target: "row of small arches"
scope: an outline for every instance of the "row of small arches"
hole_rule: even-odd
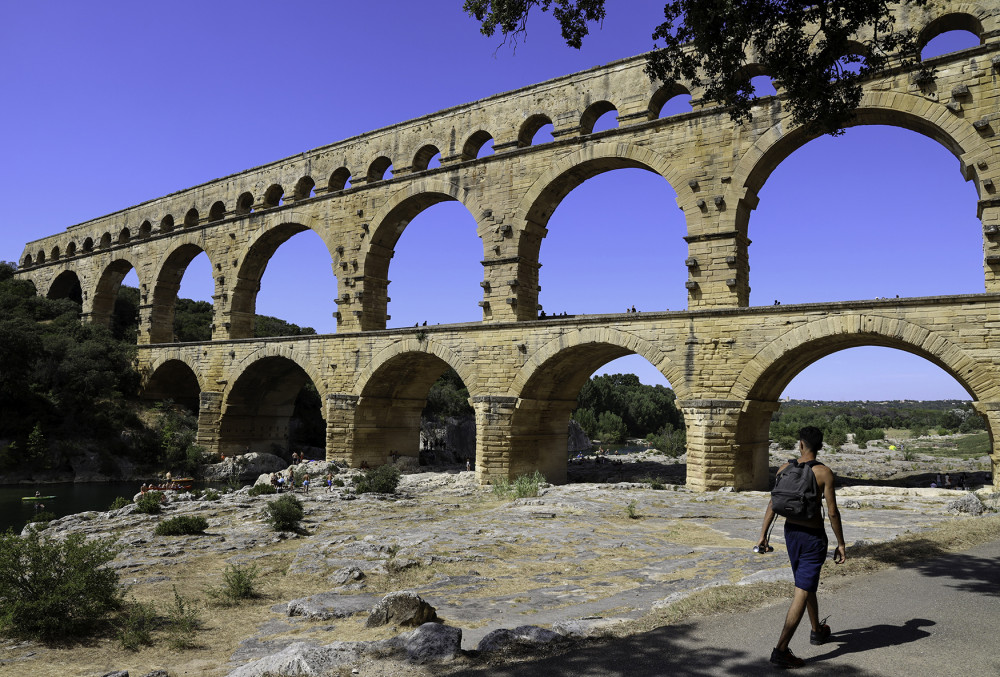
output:
[[[263,209],[271,209],[282,205],[286,202],[285,188],[279,184],[272,184],[264,192],[260,201],[249,191],[241,193],[236,201],[235,209],[230,211],[223,200],[213,201],[204,220],[196,207],[189,208],[178,225],[172,213],[165,215],[159,222],[155,232],[165,234],[180,228],[191,228],[201,224],[217,222],[234,215],[241,216]],[[154,233],[154,223],[146,219],[134,233],[126,226],[115,237],[107,231],[97,239],[86,237],[79,249],[75,241],[68,243],[64,253],[58,245],[47,252],[40,249],[35,255],[27,254],[22,262],[25,267],[74,256],[129,243],[136,239],[146,239]],[[473,160],[491,154],[494,137],[486,130],[477,130],[464,142],[458,161]],[[593,133],[598,120],[606,116],[617,122],[617,108],[609,101],[599,101],[589,106],[581,116],[580,131],[584,136]],[[544,114],[535,114],[527,118],[520,128],[517,139],[517,148],[534,145],[542,129],[553,124],[551,118]],[[410,168],[411,172],[424,171],[438,165],[441,152],[434,144],[426,144],[416,152]],[[369,184],[393,178],[393,161],[385,156],[379,156],[369,166],[363,180]],[[351,188],[352,173],[347,167],[340,167],[329,176],[325,186],[319,187],[322,192],[333,193]],[[291,198],[296,201],[316,196],[317,184],[311,176],[304,176],[296,182]],[[658,94],[650,105],[657,115],[672,97]],[[686,91],[676,93],[677,97],[689,96]]]
[[[203,223],[214,223],[232,215],[241,216],[260,210],[281,206],[286,200],[284,186],[273,184],[264,191],[259,203],[249,191],[240,194],[233,210],[229,211],[222,199],[213,202],[205,219],[195,206],[186,212],[180,224],[181,228],[191,228]],[[57,246],[25,255],[21,266],[39,265],[62,258],[91,253],[96,249],[109,249],[113,244],[126,245],[135,238],[146,239],[154,233],[152,221],[144,220],[134,235],[127,226],[115,237],[106,231],[95,243],[94,238],[86,237],[79,252],[75,242],[69,242],[64,252]],[[935,19],[921,30],[918,42],[923,47],[936,37],[948,32],[964,32],[981,42],[984,29],[978,17],[963,13],[950,13]],[[689,90],[681,85],[661,88],[650,98],[644,118],[650,120],[667,117],[691,110]],[[606,99],[588,105],[581,116],[577,133],[584,136],[594,133],[600,119],[613,119],[614,123],[595,131],[617,126],[617,107]],[[493,151],[492,144],[494,137],[487,131],[480,129],[468,136],[457,157],[448,160],[462,162],[477,159]],[[552,119],[546,114],[535,114],[526,118],[517,131],[516,149],[536,145],[541,129],[553,126]],[[440,165],[441,150],[433,144],[426,144],[415,153],[408,172],[421,172]],[[371,162],[363,178],[369,184],[394,178],[392,158],[380,156]],[[352,172],[346,167],[338,167],[319,188],[320,192],[333,193],[351,188]],[[296,182],[291,198],[297,201],[315,196],[318,186],[312,177],[304,176]],[[753,82],[760,95],[774,94],[774,89],[762,81],[768,77],[757,65],[749,64],[745,68],[754,75]],[[172,214],[168,214],[160,220],[156,233],[171,233],[178,227]]]

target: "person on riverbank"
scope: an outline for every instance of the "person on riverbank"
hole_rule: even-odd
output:
[[[309,493],[310,477],[308,473],[306,473],[303,479],[302,485],[305,493]]]
[[[820,622],[816,592],[821,570],[827,556],[828,540],[822,518],[822,501],[826,500],[826,510],[838,544],[833,559],[838,565],[846,560],[845,543],[841,520],[836,502],[833,473],[828,467],[816,461],[817,452],[822,448],[823,434],[817,427],[807,426],[799,431],[798,449],[800,454],[797,464],[811,464],[816,486],[815,518],[798,520],[787,516],[784,529],[786,546],[794,576],[794,595],[777,643],[770,656],[770,662],[781,667],[794,668],[803,666],[805,662],[790,651],[789,644],[806,610],[811,624],[810,643],[816,645],[824,644],[831,635],[830,626]],[[777,515],[770,500],[765,512],[757,550],[765,553],[768,546],[768,532]],[[790,461],[778,469],[778,476],[794,464]]]

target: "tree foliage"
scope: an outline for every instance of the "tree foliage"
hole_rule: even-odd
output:
[[[426,420],[439,421],[448,417],[464,417],[473,416],[474,412],[469,402],[469,392],[458,373],[453,369],[449,368],[433,383],[428,394],[426,404],[421,416]]]
[[[675,397],[672,390],[663,386],[643,385],[635,374],[615,374],[592,377],[582,388],[578,396],[578,409],[573,416],[589,434],[588,425],[592,418],[596,422],[597,430],[614,436],[643,437],[660,430],[667,425],[674,429],[684,429],[683,417],[675,405]],[[579,410],[591,410],[589,415]],[[604,416],[605,412],[614,416]]]
[[[48,539],[33,531],[23,538],[9,531],[0,536],[0,630],[11,636],[52,640],[83,636],[93,633],[121,605],[122,593],[117,570],[105,566],[117,555],[118,549],[111,540],[87,540],[83,534],[71,534],[64,540]]]
[[[885,71],[897,58],[908,64],[915,61],[916,36],[911,30],[897,31],[892,10],[900,4],[924,5],[926,0],[670,0],[664,4],[664,22],[655,27],[646,70],[650,78],[669,87],[682,82],[704,89],[704,99],[726,105],[733,120],[740,122],[751,120],[751,108],[757,98],[751,79],[758,74],[767,74],[784,93],[794,121],[814,133],[840,134],[850,122],[861,99],[861,81]],[[591,23],[604,21],[606,0],[465,0],[463,9],[481,24],[481,33],[491,37],[497,30],[516,43],[527,31],[527,17],[535,10],[552,12],[568,45],[579,49]]]

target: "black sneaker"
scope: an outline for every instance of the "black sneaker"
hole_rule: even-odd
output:
[[[821,645],[827,642],[832,632],[829,626],[825,624],[821,624],[818,631],[810,631],[810,643],[813,645]]]
[[[784,668],[796,668],[804,666],[805,662],[804,660],[795,656],[789,648],[780,652],[777,648],[773,648],[770,658],[771,663]]]

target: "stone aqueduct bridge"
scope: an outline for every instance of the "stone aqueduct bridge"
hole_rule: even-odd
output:
[[[766,487],[768,424],[784,386],[802,369],[831,352],[855,346],[882,345],[921,354],[961,382],[990,424],[995,472],[1000,453],[1000,194],[1000,10],[995,3],[936,0],[901,17],[926,41],[956,27],[978,34],[981,45],[930,60],[936,76],[927,81],[902,68],[867,83],[855,123],[897,125],[930,136],[954,153],[963,176],[975,184],[983,235],[985,294],[749,309],[749,216],[772,169],[811,137],[791,124],[778,96],[757,106],[752,124],[733,125],[725,111],[705,104],[697,87],[656,88],[643,73],[644,57],[636,57],[411,120],[131,207],[28,244],[19,271],[49,297],[76,297],[89,321],[107,323],[122,279],[134,267],[141,285],[139,360],[147,396],[199,402],[199,441],[224,453],[285,443],[295,395],[310,378],[325,401],[328,458],[384,463],[389,450],[417,454],[419,418],[430,384],[450,365],[462,376],[477,414],[477,471],[482,482],[539,469],[556,481],[565,477],[567,423],[579,389],[593,370],[630,352],[644,356],[669,379],[683,408],[688,432],[688,482],[697,489]],[[591,176],[618,168],[641,168],[660,174],[675,189],[687,223],[688,310],[537,320],[539,251],[549,217],[564,196]],[[482,322],[386,331],[388,287],[394,246],[410,219],[436,202],[460,201],[476,219],[483,247]],[[267,262],[284,240],[309,228],[325,241],[337,279],[337,298],[337,335],[252,340],[256,294]],[[171,344],[174,301],[185,268],[202,251],[210,258],[215,276],[213,340],[196,344]],[[692,112],[659,119],[664,102],[684,92],[692,94]],[[614,109],[619,127],[593,134],[595,119]],[[531,145],[535,132],[548,122],[554,125],[554,141]],[[495,154],[476,157],[492,137]],[[441,167],[427,167],[439,151]]]

